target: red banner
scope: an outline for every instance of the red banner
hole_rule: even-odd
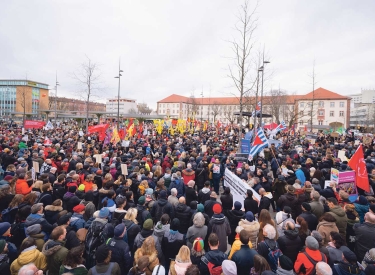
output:
[[[40,129],[44,127],[45,126],[45,122],[43,121],[37,121],[29,120],[25,120],[24,124],[24,128],[27,129]]]
[[[88,134],[96,133],[97,132],[101,133],[106,131],[106,130],[109,126],[109,124],[98,124],[100,125],[90,126],[88,128]]]

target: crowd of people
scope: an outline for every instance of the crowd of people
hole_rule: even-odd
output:
[[[371,143],[363,146],[370,187],[370,192],[359,189],[356,200],[351,202],[349,194],[331,183],[327,185],[332,167],[341,171],[350,170],[348,163],[337,158],[338,150],[344,150],[348,160],[355,153],[358,143],[352,134],[334,138],[320,133],[313,144],[298,133],[281,132],[276,136],[281,142],[280,146],[267,148],[251,161],[236,156],[240,136],[237,130],[225,132],[219,129],[172,135],[167,131],[130,138],[126,146],[121,142],[104,143],[97,134],[83,135],[75,124],[49,130],[30,130],[23,133],[20,128],[0,128],[0,209],[1,213],[0,232],[0,275],[64,274],[85,275],[169,274],[174,275],[242,274],[251,275],[287,274],[324,275],[375,274],[375,144]],[[234,200],[233,191],[225,182],[225,173],[233,173],[249,186],[243,200]]]

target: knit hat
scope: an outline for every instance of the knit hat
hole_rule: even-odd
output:
[[[311,236],[315,238],[318,242],[319,243],[321,243],[323,241],[323,237],[322,236],[318,231],[314,230],[311,232]]]
[[[58,226],[67,224],[70,219],[72,216],[72,214],[70,213],[68,213],[64,215],[59,218],[57,222]]]
[[[293,270],[294,265],[293,264],[292,260],[288,257],[285,255],[281,255],[279,258],[280,267],[283,269],[288,271]]]
[[[159,195],[160,198],[162,199],[166,199],[167,197],[167,192],[164,190],[162,190]]]
[[[84,184],[80,184],[78,188],[79,191],[84,191],[85,189],[85,185]]]
[[[318,250],[319,248],[319,244],[317,240],[313,237],[312,236],[308,236],[306,239],[306,245],[309,249],[314,250]]]
[[[339,196],[344,200],[348,200],[349,196],[350,195],[346,192],[342,190],[339,191]]]
[[[165,275],[165,269],[162,265],[158,265],[156,266],[155,266],[153,270],[152,275]]]
[[[348,262],[352,264],[357,262],[357,258],[354,252],[353,252],[349,250],[348,251],[344,251],[343,254],[345,258]]]
[[[251,222],[254,221],[254,215],[251,211],[247,211],[249,212],[246,212],[246,216],[245,216],[247,221]]]
[[[108,246],[104,244],[101,244],[97,249],[95,254],[96,258],[96,262],[99,263],[103,263],[108,256],[110,251]]]
[[[115,237],[119,237],[123,234],[126,227],[124,223],[121,223],[117,225],[114,229],[114,235]]]
[[[194,240],[192,248],[197,252],[200,252],[204,250],[204,242],[202,238],[199,237]]]
[[[11,226],[11,224],[7,222],[4,222],[0,223],[0,236],[2,236],[8,231]]]
[[[109,214],[109,212],[110,212],[108,208],[104,207],[105,208],[100,209],[99,214],[99,218],[107,218]]]
[[[311,211],[311,207],[309,203],[305,202],[304,203],[303,201],[302,206],[306,211]]]
[[[39,234],[40,233],[42,229],[40,224],[33,224],[35,225],[28,226],[26,229],[26,235],[30,236],[31,235]]]
[[[153,193],[153,189],[151,188],[147,188],[145,192],[145,195],[152,195]]]
[[[78,213],[79,213],[85,210],[85,206],[83,204],[79,204],[77,205],[73,208],[73,212]]]
[[[282,175],[278,175],[278,180],[280,181],[284,181],[285,179],[286,178]]]
[[[6,243],[7,242],[3,239],[1,239],[0,242],[0,253],[2,253],[5,247]]]
[[[34,214],[35,214],[39,211],[40,211],[43,206],[43,203],[38,203],[34,204],[31,208],[31,213]]]
[[[5,181],[9,181],[13,179],[13,176],[9,175],[5,176],[4,179]]]
[[[171,223],[170,225],[170,229],[174,231],[178,231],[180,227],[180,222],[178,218],[174,218]]]
[[[284,213],[291,214],[292,210],[291,211],[291,207],[287,206],[284,206],[283,211]]]
[[[153,223],[152,219],[147,219],[143,224],[143,229],[150,230],[152,230],[153,224]]]
[[[216,203],[214,204],[212,209],[213,209],[214,214],[220,214],[222,211],[222,206],[218,203]]]
[[[235,263],[233,261],[229,260],[224,260],[222,263],[222,270],[224,275],[236,275],[237,273],[237,267]]]
[[[240,210],[242,208],[242,204],[240,202],[236,201],[234,204],[235,211],[236,210]]]
[[[145,203],[145,196],[141,196],[140,198],[139,196],[138,203],[140,205],[144,205]]]
[[[203,213],[204,212],[204,208],[203,204],[198,204],[197,207],[197,211]]]

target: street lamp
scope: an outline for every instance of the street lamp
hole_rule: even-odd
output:
[[[264,76],[265,64],[269,64],[270,63],[269,61],[265,61],[264,58],[264,54],[263,57],[263,65],[261,66],[262,70],[262,75],[261,92],[261,99],[260,116],[260,125],[262,125],[262,116],[263,100],[263,92]]]
[[[203,89],[201,92],[202,101],[201,112],[201,123],[202,121],[203,117],[202,119],[203,113],[203,99],[204,95],[203,94]]]
[[[257,76],[257,83],[256,96],[255,103],[254,118],[254,130],[256,127],[256,121],[257,113],[256,115],[257,110],[256,110],[258,99],[259,82],[259,72],[263,71],[263,67],[262,65],[259,69],[258,67]]]
[[[57,123],[57,86],[59,86],[59,82],[57,80],[57,72],[56,74],[56,79],[55,94],[55,123]]]
[[[124,71],[120,69],[120,59],[119,61],[119,71],[118,76],[114,77],[117,78],[118,78],[118,102],[117,119],[117,127],[119,131],[120,123],[120,78],[122,75],[120,74]]]

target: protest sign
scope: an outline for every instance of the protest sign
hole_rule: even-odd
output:
[[[354,146],[355,145],[359,145],[360,143],[360,141],[359,140],[355,140]]]
[[[331,168],[331,182],[337,183],[336,184],[336,188],[344,191],[349,194],[349,200],[353,202],[354,201],[355,201],[358,196],[355,179],[355,171],[343,171],[341,172],[336,169]]]
[[[36,178],[36,174],[35,169],[33,166],[31,170],[32,170],[32,178],[35,182]]]
[[[96,163],[97,163],[101,164],[102,162],[102,155],[100,154],[95,154],[94,157],[96,161]]]
[[[202,153],[205,153],[207,150],[207,146],[206,145],[202,145],[201,149]]]
[[[241,153],[244,154],[249,154],[250,150],[250,140],[244,139],[242,139],[241,142]]]
[[[39,162],[35,161],[34,162],[33,160],[32,165],[35,171],[35,173],[39,173]]]
[[[345,151],[344,150],[340,150],[338,153],[338,158],[342,160],[340,161],[348,161],[347,157],[345,155]]]
[[[125,164],[121,164],[121,171],[122,175],[126,175],[124,176],[128,175],[127,165]]]
[[[363,139],[363,144],[368,145],[370,145],[372,141],[372,137],[368,136],[364,136]]]
[[[78,142],[77,145],[77,149],[80,150],[82,149],[82,142]]]
[[[335,138],[339,137],[339,133],[335,132],[334,132],[329,135],[332,135],[330,136]]]

